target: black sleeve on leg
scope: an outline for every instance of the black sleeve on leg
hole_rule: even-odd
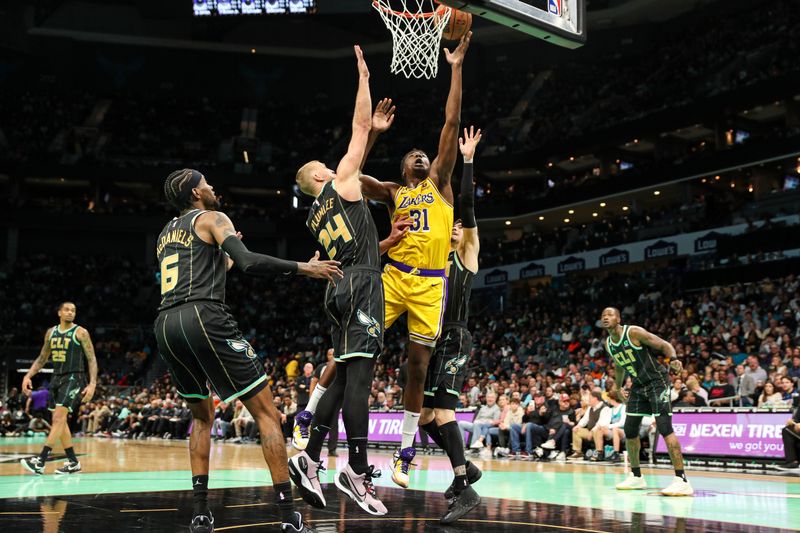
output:
[[[627,415],[625,420],[624,427],[624,431],[626,439],[634,439],[639,437],[639,430],[643,417],[639,416]]]
[[[657,430],[662,437],[666,437],[674,432],[672,425],[672,417],[668,415],[664,415],[655,417]]]

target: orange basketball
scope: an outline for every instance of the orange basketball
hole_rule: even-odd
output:
[[[449,8],[441,4],[437,9],[436,13],[437,17],[443,17],[447,9],[451,9],[452,13],[443,31],[442,39],[450,41],[458,41],[470,30],[472,21],[472,15],[466,12]]]

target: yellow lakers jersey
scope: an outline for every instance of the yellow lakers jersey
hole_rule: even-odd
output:
[[[454,218],[453,207],[442,196],[431,179],[427,178],[413,188],[403,186],[396,192],[394,217],[407,215],[413,223],[405,237],[387,252],[391,259],[413,267],[428,269],[445,269],[450,251],[450,241]]]

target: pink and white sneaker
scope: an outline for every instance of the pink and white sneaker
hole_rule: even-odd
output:
[[[326,502],[319,479],[319,473],[325,470],[321,463],[313,461],[307,453],[304,451],[290,458],[288,462],[288,467],[290,478],[298,488],[304,500],[310,505],[314,507],[324,509],[326,506]]]
[[[364,474],[358,475],[354,472],[349,463],[344,469],[337,473],[334,479],[335,485],[355,502],[364,510],[370,514],[377,516],[381,516],[387,514],[387,509],[378,498],[373,484],[371,479],[382,476],[380,470],[375,470],[372,464]]]

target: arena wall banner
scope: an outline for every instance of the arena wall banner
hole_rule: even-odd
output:
[[[754,459],[765,458],[784,458],[784,453],[781,432],[787,420],[791,417],[791,413],[732,412],[728,413],[676,412],[673,416],[673,428],[681,444],[684,454],[691,456],[746,457]],[[659,438],[656,449],[657,453],[668,453],[663,438]]]
[[[658,260],[678,256],[708,253],[716,250],[718,238],[725,236],[742,235],[747,229],[747,223],[642,241],[584,252],[542,259],[536,258],[535,264],[528,261],[493,268],[476,276],[473,282],[473,288],[496,286],[509,282],[533,277],[566,275],[570,273],[624,264]],[[773,218],[772,223],[792,226],[800,224],[800,214]],[[759,228],[764,222],[759,222],[754,225]]]
[[[401,428],[403,419],[403,411],[397,412],[369,412],[369,419],[368,438],[370,442],[397,443],[401,442],[402,434]],[[456,412],[456,420],[471,422],[475,416],[474,412],[467,411],[463,412]],[[341,443],[346,440],[346,435],[343,421],[340,413],[339,424],[339,439]],[[416,437],[419,441],[419,432]]]

